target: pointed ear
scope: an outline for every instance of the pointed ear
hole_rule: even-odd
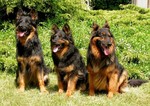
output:
[[[21,9],[19,9],[17,13],[16,19],[19,19],[23,14],[23,10]]]
[[[68,24],[67,24],[65,24],[62,29],[68,36],[71,32],[70,27]]]
[[[52,27],[53,34],[56,34],[57,33],[59,29],[57,25],[55,23]]]
[[[31,9],[31,11],[29,13],[33,21],[34,19],[36,21],[38,18],[38,13],[33,9]]]
[[[110,27],[107,20],[106,20],[104,25],[103,28],[107,28],[110,29]]]
[[[93,27],[93,31],[97,31],[99,29],[99,25],[95,22],[93,22],[92,29]]]

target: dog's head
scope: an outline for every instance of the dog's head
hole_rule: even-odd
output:
[[[32,10],[28,13],[24,12],[21,8],[17,13],[16,20],[16,34],[18,39],[21,40],[19,39],[24,39],[28,37],[26,36],[29,36],[31,32],[35,30],[36,28],[36,23],[37,17],[38,17],[36,12],[33,10]]]
[[[53,33],[51,37],[51,46],[52,52],[56,53],[62,50],[71,44],[74,44],[73,38],[72,37],[70,28],[68,24],[65,24],[62,29],[62,30],[59,29],[57,25],[53,25],[52,28]]]
[[[112,55],[110,54],[114,53],[115,49],[115,45],[114,38],[111,32],[110,33],[110,28],[107,21],[106,22],[102,28],[100,28],[98,24],[94,23],[93,24],[92,29],[93,27],[91,41],[98,47],[101,52],[104,52],[102,53],[106,56]]]

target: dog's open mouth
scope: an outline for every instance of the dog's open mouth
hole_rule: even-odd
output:
[[[103,51],[106,56],[110,55],[109,47],[106,47],[102,45]]]
[[[25,36],[27,32],[28,31],[17,31],[17,36],[21,38]]]
[[[97,42],[97,46],[100,48],[102,48],[103,53],[107,56],[111,54],[108,46],[106,46],[100,43],[102,42],[98,40]]]
[[[61,46],[62,45],[58,44],[53,47],[53,51],[54,53],[58,52],[61,48]]]

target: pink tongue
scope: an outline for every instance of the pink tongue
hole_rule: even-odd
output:
[[[23,37],[25,33],[26,32],[20,32],[17,34],[19,37]]]
[[[110,53],[109,54],[109,49],[105,48],[104,49],[104,53],[105,55],[109,55]]]
[[[58,47],[55,47],[53,50],[54,54],[55,53],[58,51]]]

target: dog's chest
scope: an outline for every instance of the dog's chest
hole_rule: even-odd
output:
[[[108,86],[107,81],[107,76],[105,75],[103,75],[99,73],[97,73],[94,77],[94,88],[97,90],[106,90],[107,88],[107,84]]]
[[[94,86],[96,90],[107,90],[108,84],[108,76],[112,73],[115,68],[115,65],[113,64],[107,67],[101,68],[97,66],[93,67],[93,70],[95,74],[93,79],[95,80],[92,82],[94,82]]]
[[[33,56],[29,57],[17,57],[17,61],[20,63],[22,68],[27,71],[29,70],[33,71],[36,70],[37,66],[37,64],[41,63],[41,59],[40,56]]]
[[[99,66],[95,65],[94,64],[93,69],[94,73],[98,73],[100,69]]]

